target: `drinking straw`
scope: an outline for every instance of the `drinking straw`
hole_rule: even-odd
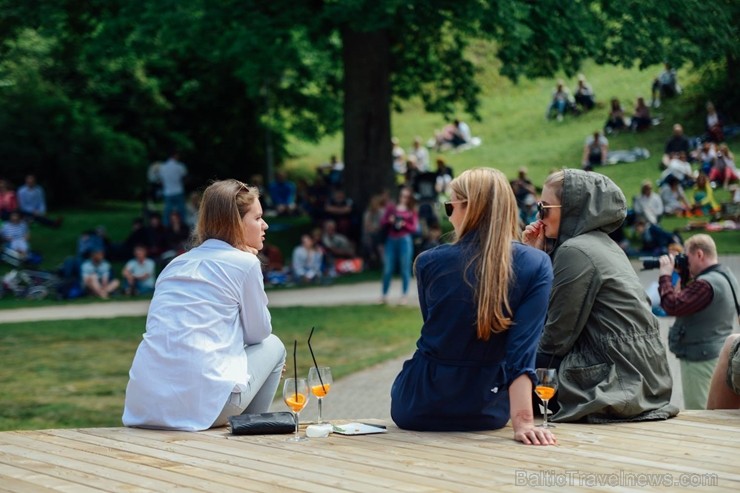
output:
[[[296,356],[297,346],[297,340],[294,340],[294,350],[293,354],[294,364],[294,385],[295,391],[294,398],[297,402],[298,401],[297,380],[297,360]]]
[[[321,384],[322,388],[323,391],[326,392],[325,386],[324,386],[322,377],[317,364],[311,344],[311,338],[314,332],[315,328],[316,327],[312,327],[308,340],[308,344],[310,352],[311,355],[314,363],[315,368]]]

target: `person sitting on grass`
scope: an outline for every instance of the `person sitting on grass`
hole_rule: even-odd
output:
[[[288,179],[287,175],[283,170],[276,172],[274,182],[270,183],[269,188],[269,193],[272,204],[279,216],[289,216],[295,214],[296,210],[296,186],[294,182]]]
[[[650,179],[646,179],[642,183],[640,194],[633,198],[633,209],[636,215],[643,218],[648,222],[652,224],[658,224],[662,215],[664,214],[664,206],[661,197],[653,191],[652,183]]]
[[[604,129],[605,133],[610,134],[627,128],[627,124],[625,119],[625,115],[620,102],[616,97],[611,100],[611,108]]]
[[[30,245],[29,247],[30,232],[27,224],[21,220],[21,215],[16,211],[9,213],[9,220],[1,225],[0,232],[0,240],[5,243],[4,247],[8,250],[7,255],[7,259],[19,265],[26,261],[29,255]]]
[[[291,265],[294,279],[301,284],[309,284],[321,281],[323,258],[323,251],[314,242],[313,237],[309,234],[303,234],[301,237],[301,244],[293,249]]]
[[[719,187],[729,189],[729,184],[738,181],[738,171],[736,167],[734,156],[725,142],[719,145],[708,176],[710,182],[714,182]]]
[[[134,258],[128,261],[121,272],[124,279],[124,291],[128,296],[149,294],[153,292],[155,280],[155,262],[151,259],[147,258],[147,248],[143,245],[136,245],[134,248]]]
[[[0,178],[0,220],[6,221],[10,218],[10,213],[17,210],[17,197],[15,192],[7,180]]]
[[[650,128],[652,124],[652,119],[649,107],[647,106],[643,97],[638,97],[632,118],[631,117],[630,128],[633,132],[646,130]]]
[[[673,97],[678,95],[683,91],[678,83],[676,70],[672,67],[670,63],[666,62],[664,65],[664,69],[654,80],[651,87],[652,101],[652,105],[656,108],[660,107],[661,99]]]
[[[608,149],[609,144],[608,139],[597,130],[591,135],[587,137],[583,148],[582,165],[583,169],[591,170],[595,166],[604,165],[607,163]]]
[[[669,175],[660,189],[660,196],[663,203],[664,214],[682,217],[683,216],[690,216],[690,211],[691,207],[689,203],[683,188],[679,180],[674,175]]]
[[[18,210],[27,220],[36,222],[39,224],[47,227],[58,228],[62,222],[62,218],[52,219],[47,216],[47,212],[45,196],[43,188],[37,184],[35,175],[30,174],[26,176],[24,185],[18,189],[17,194]]]
[[[689,141],[685,136],[683,126],[677,122],[672,128],[672,134],[666,143],[661,162],[664,167],[667,167],[671,159],[681,156],[683,156],[682,159],[688,162],[692,159],[691,146]]]
[[[111,278],[111,267],[108,261],[105,259],[104,250],[100,248],[95,248],[91,253],[89,259],[82,263],[81,270],[81,274],[83,286],[87,292],[102,299],[109,299],[110,296],[120,285],[119,279]]]
[[[575,103],[584,111],[588,111],[594,108],[595,104],[595,96],[593,90],[583,74],[579,74],[576,88],[574,94]]]
[[[710,182],[705,174],[701,173],[698,176],[694,185],[690,192],[689,197],[692,208],[692,214],[696,216],[709,216],[721,210],[720,204],[716,201]]]
[[[694,173],[691,165],[687,160],[687,156],[682,152],[674,154],[667,164],[660,177],[659,184],[662,186],[672,176],[679,180],[682,186],[689,187],[694,184]]]
[[[569,90],[565,86],[563,80],[558,80],[556,87],[553,92],[551,97],[551,101],[549,105],[545,116],[548,120],[552,118],[554,112],[556,115],[557,121],[562,121],[565,113],[574,104]]]

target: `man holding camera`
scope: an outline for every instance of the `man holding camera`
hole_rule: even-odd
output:
[[[688,239],[684,246],[686,255],[676,257],[665,255],[660,257],[660,267],[659,290],[662,307],[668,315],[675,316],[676,320],[669,332],[669,349],[680,359],[684,401],[684,408],[689,409],[705,409],[711,378],[725,339],[733,330],[736,313],[735,293],[740,291],[738,283],[732,272],[718,263],[716,246],[710,235],[698,234]],[[670,281],[674,269],[687,271],[692,281],[683,285],[679,283],[674,287]]]

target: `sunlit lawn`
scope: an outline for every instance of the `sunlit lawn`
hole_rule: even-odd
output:
[[[120,426],[128,371],[145,326],[144,317],[0,324],[0,430],[112,426]],[[274,333],[280,337],[288,350],[288,372],[293,373],[292,356],[294,339],[298,341],[298,373],[305,376],[312,361],[306,342],[312,325],[316,327],[312,344],[318,364],[332,367],[334,375],[338,378],[388,359],[412,353],[420,327],[420,316],[417,308],[378,306],[360,306],[356,307],[278,308],[272,310]]]

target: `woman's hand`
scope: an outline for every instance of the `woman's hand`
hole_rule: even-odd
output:
[[[544,251],[546,242],[545,231],[545,225],[539,220],[526,226],[522,234],[522,242],[525,244]]]
[[[549,429],[541,428],[534,426],[534,421],[532,405],[532,381],[528,375],[523,374],[518,377],[509,385],[510,415],[512,426],[514,430],[514,439],[528,445],[556,445],[557,441],[552,433]]]
[[[527,445],[557,445],[557,439],[551,431],[550,429],[542,428],[531,425],[527,426],[523,426],[519,429],[515,430],[514,439]]]

